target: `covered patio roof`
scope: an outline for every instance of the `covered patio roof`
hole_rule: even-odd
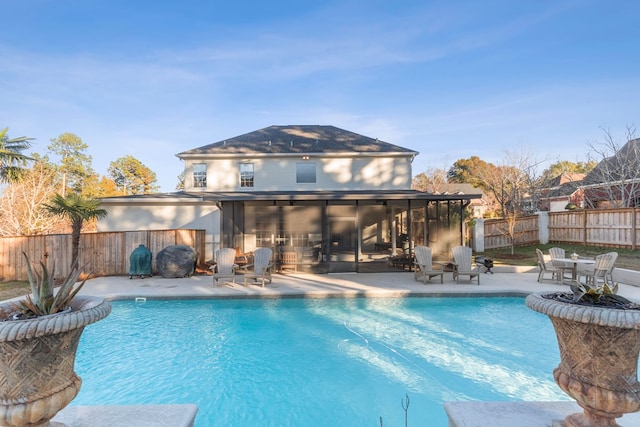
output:
[[[277,201],[324,200],[369,200],[373,201],[380,200],[413,200],[436,201],[459,200],[468,201],[472,199],[478,199],[482,197],[481,193],[469,194],[462,192],[454,192],[432,193],[413,190],[400,190],[358,191],[350,190],[348,191],[262,191],[240,192],[181,192],[141,195],[120,196],[101,198],[102,203],[135,202],[154,202],[176,200],[188,200],[194,202],[255,201],[268,201],[273,200]]]
[[[251,200],[256,201],[279,200],[285,201],[292,200],[396,200],[422,200],[435,201],[458,200],[469,200],[477,198],[481,198],[481,194],[447,193],[440,194],[423,192],[414,190],[359,191],[309,191],[305,192],[297,191],[274,191],[252,192],[218,192],[196,193],[188,193],[191,197],[200,196],[203,200],[232,201]]]

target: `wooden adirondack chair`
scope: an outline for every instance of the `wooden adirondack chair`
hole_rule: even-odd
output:
[[[235,285],[235,272],[238,266],[234,263],[236,251],[231,248],[222,248],[215,251],[215,258],[216,264],[210,267],[214,273],[213,274],[213,281],[215,285],[219,285],[221,279],[227,279]]]
[[[561,273],[559,276],[559,280],[564,280],[567,272],[571,275],[573,275],[573,265],[562,261],[557,260],[560,258],[566,258],[565,249],[558,247],[553,247],[549,249],[549,255],[551,259],[552,266],[555,270],[559,270]]]
[[[454,266],[453,277],[458,284],[461,276],[469,276],[470,282],[475,277],[479,286],[481,272],[479,269],[479,265],[472,266],[472,249],[465,246],[456,246],[451,249],[454,260]]]
[[[256,249],[254,253],[254,261],[253,265],[249,265],[245,267],[253,267],[253,271],[247,271],[244,276],[244,284],[246,287],[251,279],[254,284],[260,283],[263,288],[265,285],[265,281],[272,282],[271,270],[273,266],[271,259],[272,255],[272,251],[270,248],[262,247]]]
[[[537,262],[539,268],[540,268],[537,281],[540,282],[545,279],[545,274],[551,274],[551,280],[558,281],[562,281],[564,272],[562,267],[555,267],[552,262],[551,265],[548,265],[544,258],[544,254],[541,250],[536,248]]]
[[[610,252],[608,253],[602,254],[595,257],[595,263],[592,268],[588,268],[580,274],[584,275],[586,284],[592,286],[597,286],[599,281],[605,282],[610,280],[611,274],[618,256],[618,252]],[[608,283],[612,284],[611,281]]]
[[[429,281],[434,277],[440,277],[441,284],[443,281],[444,272],[442,269],[434,270],[432,260],[432,253],[431,248],[424,246],[416,246],[414,250],[415,254],[415,271],[414,276],[415,280],[421,280],[426,284],[428,279]]]

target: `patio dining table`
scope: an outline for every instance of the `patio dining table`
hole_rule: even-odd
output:
[[[557,258],[553,260],[555,261],[570,264],[572,264],[572,275],[571,280],[574,281],[577,279],[577,268],[578,264],[585,265],[595,265],[595,259],[589,258],[575,258],[577,259],[569,258]]]

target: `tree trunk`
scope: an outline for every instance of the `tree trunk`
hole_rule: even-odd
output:
[[[77,220],[72,223],[72,253],[71,266],[72,270],[77,263],[78,256],[79,250],[79,245],[81,232],[83,221],[81,220]]]

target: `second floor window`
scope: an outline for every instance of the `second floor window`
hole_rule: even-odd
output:
[[[203,163],[193,164],[193,188],[206,188],[207,184],[207,165]]]
[[[254,187],[254,163],[240,163],[240,187]]]
[[[315,162],[301,162],[296,164],[296,183],[316,183],[316,166]]]

